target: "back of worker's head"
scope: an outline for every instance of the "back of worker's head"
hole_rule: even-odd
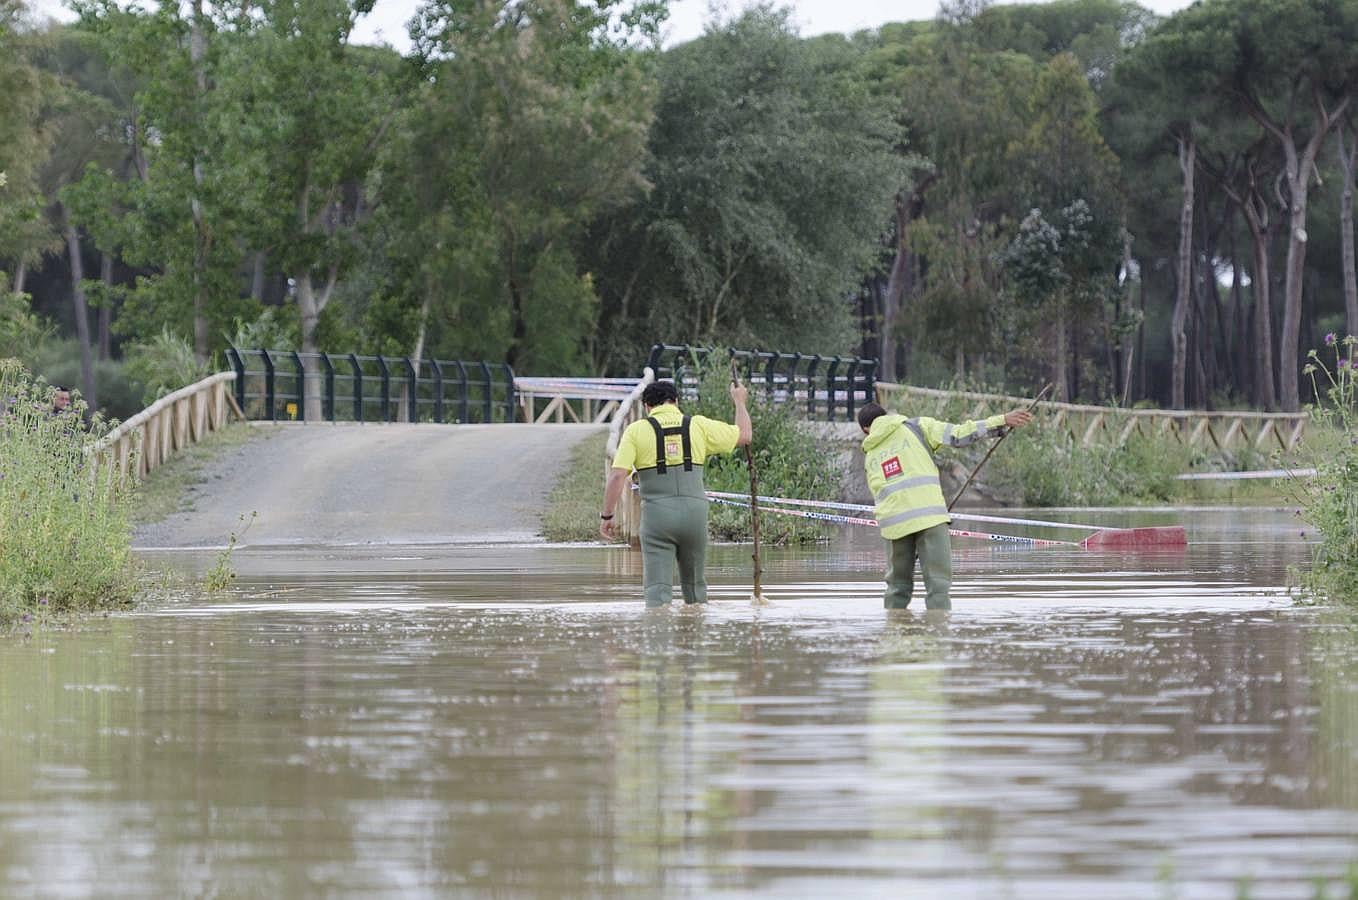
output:
[[[678,398],[678,391],[673,382],[661,380],[648,385],[644,388],[641,397],[642,403],[648,407],[653,407],[670,402],[676,402]]]
[[[863,431],[868,432],[873,421],[882,416],[887,414],[886,410],[879,404],[875,402],[868,402],[861,407],[857,414],[857,421]]]

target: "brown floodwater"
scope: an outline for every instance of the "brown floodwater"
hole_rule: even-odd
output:
[[[881,542],[861,531],[810,549],[769,549],[765,563],[766,606],[751,605],[748,548],[716,547],[711,554],[712,601],[705,609],[642,610],[637,556],[623,549],[472,546],[249,547],[236,551],[237,584],[215,597],[187,594],[71,630],[0,640],[0,896],[805,897],[1094,898],[1317,897],[1317,880],[1342,876],[1358,854],[1358,630],[1339,612],[1297,606],[1287,594],[1288,569],[1310,559],[1306,535],[1286,510],[1192,512],[1187,550],[1123,555],[957,542],[952,614],[881,610]],[[213,563],[213,554],[148,554],[152,565],[195,572]],[[1125,514],[1069,511],[1058,516],[1130,524]]]

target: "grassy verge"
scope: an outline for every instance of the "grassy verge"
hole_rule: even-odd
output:
[[[1323,400],[1312,408],[1313,421],[1321,426],[1320,434],[1308,441],[1318,476],[1310,482],[1298,485],[1298,502],[1307,518],[1323,536],[1312,569],[1302,582],[1314,596],[1351,605],[1358,602],[1358,378],[1355,374],[1355,364],[1358,360],[1358,337],[1349,336],[1339,340],[1332,334],[1326,336],[1326,360],[1313,349],[1303,372],[1310,378],[1314,394]]]
[[[65,411],[54,411],[52,390],[13,361],[0,361],[0,627],[44,620],[52,616],[117,608],[130,602],[135,586],[130,530],[125,508],[129,486],[111,467],[94,468],[86,456],[87,448],[109,429],[98,416],[86,423],[84,402],[76,398]]]
[[[551,542],[588,541],[598,537],[598,517],[603,495],[603,456],[608,434],[602,431],[579,442],[571,452],[570,458],[550,496],[543,518],[544,536]]]
[[[161,521],[173,513],[193,510],[193,488],[205,480],[204,467],[225,451],[242,445],[261,436],[265,431],[241,422],[234,422],[180,452],[152,472],[136,487],[129,512],[132,523],[138,525]]]

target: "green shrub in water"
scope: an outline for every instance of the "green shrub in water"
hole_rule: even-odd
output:
[[[1327,355],[1333,353],[1333,361],[1328,363],[1313,349],[1303,372],[1310,377],[1318,402],[1311,410],[1312,417],[1331,439],[1317,442],[1315,465],[1318,476],[1310,483],[1297,483],[1303,516],[1319,531],[1322,540],[1316,552],[1312,569],[1304,583],[1314,594],[1334,601],[1351,602],[1358,600],[1358,392],[1354,372],[1356,338],[1351,335],[1340,340],[1332,333],[1326,335]]]
[[[761,495],[820,500],[838,500],[842,479],[837,453],[829,452],[804,427],[791,408],[768,400],[762,384],[750,385],[749,407],[753,428],[752,451]],[[735,410],[729,396],[730,376],[729,359],[714,353],[704,370],[696,405],[681,398],[680,405],[687,411],[732,423]],[[827,527],[810,519],[764,512],[760,516],[761,542],[774,544],[824,539]],[[731,455],[710,458],[705,465],[706,489],[750,495],[750,479],[744,448],[739,448]],[[750,509],[714,503],[709,512],[709,530],[713,537],[726,540],[748,540],[752,537]]]
[[[87,430],[83,425],[84,404],[76,397],[66,412],[53,414],[51,389],[12,360],[0,360],[0,627],[62,611],[89,611],[127,603],[132,598],[133,580],[130,526],[121,504],[127,486],[109,466],[94,470],[86,460],[86,447],[108,430],[98,416]]]
[[[1178,489],[1176,475],[1190,470],[1197,452],[1170,437],[1131,436],[1123,445],[1099,444],[1085,447],[1060,428],[1044,427],[1040,420],[1009,437],[1004,448],[990,459],[988,480],[999,492],[1026,506],[1093,506],[1135,504],[1173,501]]]

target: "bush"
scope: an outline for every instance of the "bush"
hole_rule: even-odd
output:
[[[1124,445],[1098,444],[1086,448],[1062,430],[1045,427],[1038,421],[1008,439],[1004,448],[990,459],[988,476],[993,486],[1027,506],[1097,506],[1165,502],[1173,500],[1179,488],[1176,476],[1190,470],[1198,453],[1170,437],[1132,436]]]
[[[163,396],[198,381],[210,374],[210,368],[198,360],[191,343],[168,330],[168,326],[163,326],[161,333],[147,341],[134,344],[126,351],[126,367],[128,375],[143,385],[142,403],[148,405]]]
[[[1317,476],[1311,484],[1300,486],[1299,504],[1305,517],[1320,533],[1322,540],[1316,552],[1313,567],[1303,583],[1317,596],[1340,602],[1358,601],[1358,389],[1354,376],[1355,349],[1358,339],[1351,335],[1339,341],[1332,332],[1325,338],[1334,355],[1333,368],[1322,361],[1315,350],[1310,351],[1309,360],[1303,371],[1310,377],[1318,402],[1311,410],[1312,416],[1331,440],[1316,441],[1313,451]]]
[[[783,405],[767,402],[762,391],[751,388],[749,404],[753,427],[752,451],[761,495],[820,500],[838,500],[843,478],[834,453],[829,452],[803,428],[794,411]],[[696,404],[687,411],[730,422],[735,414],[729,395],[730,363],[713,353],[704,371]],[[745,452],[740,447],[732,455],[710,458],[704,467],[707,490],[749,494],[750,484]],[[761,516],[761,540],[774,544],[823,539],[827,527],[811,520],[765,512]],[[716,503],[709,512],[709,531],[715,538],[746,541],[752,537],[750,510]]]
[[[32,313],[27,295],[6,290],[3,285],[7,280],[6,274],[0,271],[0,359],[13,358],[28,360],[28,356],[50,336],[52,329],[50,325]]]
[[[85,455],[86,448],[107,430],[102,418],[96,417],[88,432],[82,426],[83,404],[77,399],[65,414],[51,414],[50,388],[12,360],[0,361],[0,626],[58,611],[87,611],[127,603],[133,591],[130,527],[121,503],[128,486],[111,468],[91,469]]]

